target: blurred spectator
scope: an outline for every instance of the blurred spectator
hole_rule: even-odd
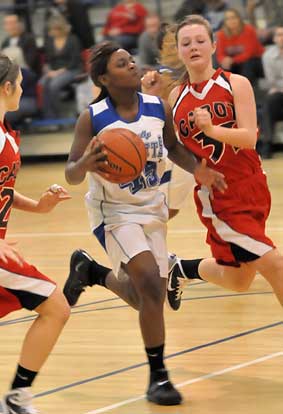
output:
[[[247,15],[249,20],[252,25],[257,28],[257,32],[260,39],[263,44],[268,44],[272,43],[273,36],[273,32],[275,28],[280,26],[283,22],[283,0],[247,0],[246,11],[247,9]],[[256,16],[257,8],[261,8],[263,12],[263,19],[261,19],[261,26]],[[265,27],[261,27],[263,21]]]
[[[35,115],[38,111],[36,92],[37,82],[40,72],[40,63],[39,56],[34,37],[31,33],[27,33],[23,23],[19,16],[15,14],[5,15],[3,22],[3,27],[7,36],[1,44],[1,51],[7,55],[11,59],[17,62],[21,68],[23,77],[22,87],[23,91],[18,111],[8,113],[7,118],[14,128],[19,128],[25,118]]]
[[[45,48],[46,65],[44,69],[44,75],[41,82],[43,88],[42,92],[43,96],[43,114],[45,118],[59,118],[60,102],[61,91],[73,82],[78,74],[82,71],[81,50],[80,44],[78,38],[74,35],[70,33],[70,26],[62,16],[58,16],[56,17],[51,17],[48,23],[48,37],[46,41]]]
[[[206,5],[206,1],[204,0],[184,0],[183,2],[177,11],[174,16],[174,21],[178,22],[182,21],[185,17],[186,16],[190,14],[199,14],[203,15]]]
[[[177,11],[174,16],[174,21],[179,22],[184,19],[186,15],[193,14],[200,14],[204,16],[210,23],[212,27],[213,31],[219,30],[223,22],[224,16],[224,12],[227,8],[227,4],[226,4],[225,0],[184,0],[183,2]]]
[[[226,11],[228,7],[225,1],[223,0],[206,0],[206,5],[203,11],[203,16],[210,22],[213,32],[215,32],[220,29],[223,24],[224,20],[225,11]]]
[[[268,93],[265,99],[263,109],[263,124],[262,126],[264,134],[260,151],[261,155],[265,158],[271,158],[272,154],[272,145],[274,129],[276,122],[280,120],[283,121],[283,26],[276,28],[274,36],[274,44],[267,49],[263,55],[263,64],[264,72],[268,85]]]
[[[25,30],[24,24],[20,18],[15,14],[9,14],[4,17],[3,22],[3,29],[7,36],[4,40],[1,45],[2,52],[9,56],[11,59],[15,59],[16,55],[18,58],[17,63],[22,67],[28,68],[37,74],[41,73],[40,72],[40,64],[39,55],[34,36],[30,33],[27,33]]]
[[[146,67],[153,68],[157,66],[158,64],[159,51],[157,43],[159,31],[160,31],[160,24],[161,24],[159,16],[156,14],[148,14],[145,19],[145,28],[144,32],[140,35],[138,43],[138,50],[139,62],[141,66]]]
[[[112,8],[107,17],[106,23],[103,30],[103,34],[106,40],[113,40],[119,43],[121,47],[127,50],[131,53],[135,53],[135,50],[138,46],[138,40],[139,36],[143,31],[145,18],[148,13],[143,5],[134,0],[124,0],[116,6]]]
[[[26,31],[32,33],[32,24],[29,6],[29,0],[14,0],[14,13],[20,17],[25,23]]]
[[[82,0],[51,0],[50,4],[47,10],[46,16],[46,20],[49,20],[50,17],[55,16],[62,15],[69,23],[72,29],[72,33],[76,35],[80,41],[81,45],[83,49],[87,49],[91,47],[95,44],[94,32],[89,19],[88,10],[87,6],[83,4]]]
[[[239,12],[235,9],[230,8],[225,11],[223,27],[217,34],[217,42],[216,55],[218,63],[220,64],[222,68],[247,77],[253,85],[254,85],[259,77],[263,77],[263,72],[261,58],[264,49],[257,37],[256,30],[251,25],[244,23],[244,22]]]

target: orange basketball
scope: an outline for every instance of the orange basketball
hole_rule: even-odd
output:
[[[106,176],[102,173],[98,173],[104,178],[113,183],[124,183],[132,181],[140,175],[145,165],[147,157],[145,145],[140,137],[130,130],[123,128],[114,128],[105,130],[97,136],[104,143],[103,148],[107,153],[107,158],[108,164],[103,168],[105,172],[110,176]]]

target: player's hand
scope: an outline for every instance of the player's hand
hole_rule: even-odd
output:
[[[162,90],[162,78],[160,74],[156,71],[149,71],[145,73],[145,74],[141,79],[142,92],[146,94],[158,96],[161,94]]]
[[[213,188],[214,188],[223,193],[227,189],[227,185],[225,181],[225,178],[223,174],[208,167],[207,168],[207,163],[206,159],[202,159],[201,163],[198,163],[195,169],[194,174],[196,181],[205,186],[209,189],[210,196],[213,200]]]
[[[36,207],[36,212],[41,213],[47,213],[53,210],[56,205],[61,202],[64,201],[71,199],[71,197],[66,189],[65,189],[61,186],[57,184],[53,184],[42,194],[40,198]]]
[[[104,167],[108,164],[107,157],[107,153],[103,148],[103,141],[101,141],[99,137],[94,138],[96,139],[92,139],[86,149],[81,161],[83,164],[86,171],[99,173],[100,172],[104,172]]]
[[[21,266],[23,266],[24,260],[18,251],[14,246],[15,246],[16,242],[9,241],[3,240],[5,239],[0,239],[0,258],[4,263],[8,263],[8,260],[11,260]]]
[[[194,121],[196,125],[199,129],[205,133],[205,135],[210,136],[210,132],[212,131],[213,127],[211,116],[207,109],[205,108],[195,108],[194,113]]]

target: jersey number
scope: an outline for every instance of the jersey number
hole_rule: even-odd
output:
[[[211,152],[210,157],[209,157],[214,164],[217,164],[218,162],[221,158],[225,148],[225,144],[221,142],[211,138],[207,136],[201,131],[192,138],[197,141],[199,143],[201,143],[202,148],[211,147]],[[219,125],[219,126],[228,128],[232,128],[235,122],[233,121],[229,121]]]
[[[0,216],[0,228],[6,228],[8,223],[7,214],[9,211],[12,205],[13,201],[13,189],[9,188],[4,188],[0,194],[0,201],[1,205]]]
[[[143,173],[143,177],[141,174],[139,177],[132,181],[128,183],[122,184],[120,184],[120,188],[124,188],[129,187],[129,191],[133,194],[137,193],[139,191],[148,187],[153,187],[159,184],[159,179],[156,172],[157,167],[156,166],[156,162],[148,161],[145,166]]]

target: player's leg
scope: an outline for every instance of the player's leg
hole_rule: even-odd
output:
[[[31,405],[32,396],[29,390],[38,373],[51,351],[69,316],[70,310],[68,305],[64,296],[52,281],[42,275],[33,267],[25,263],[23,268],[18,267],[13,264],[13,271],[9,271],[6,264],[2,273],[6,279],[0,280],[1,288],[1,295],[7,300],[4,300],[4,312],[0,301],[1,314],[24,307],[30,310],[35,310],[38,314],[38,316],[29,329],[24,339],[17,369],[11,385],[11,389],[4,397],[2,403],[3,409],[5,414],[20,413],[31,414],[35,412]],[[20,292],[19,288],[23,289],[21,294]],[[10,304],[8,308],[5,302]]]
[[[81,294],[85,291],[86,287],[92,287],[96,285],[104,287],[110,290],[135,309],[138,310],[139,306],[139,300],[132,283],[127,274],[121,269],[120,273],[121,277],[116,277],[111,269],[102,265],[95,260],[85,251],[81,249],[73,251],[70,262],[70,270],[68,279],[66,281],[63,291],[67,299],[70,306],[74,306],[77,302]]]
[[[32,324],[25,337],[22,348],[19,363],[20,365],[26,367],[32,371],[38,372],[43,365],[49,355],[70,315],[70,309],[64,296],[59,288],[56,288],[55,290],[44,302],[34,309],[38,314],[38,316]]]
[[[283,307],[283,257],[281,253],[276,249],[266,253],[266,254],[256,261],[256,265],[257,269],[262,275],[270,284],[274,292]]]
[[[167,295],[168,303],[173,310],[178,310],[181,304],[181,299],[184,288],[187,282],[199,279],[204,281],[209,282],[229,290],[240,292],[247,291],[249,288],[256,274],[256,267],[254,263],[243,263],[238,267],[226,266],[218,264],[214,258],[197,259],[189,260],[185,259],[181,260],[177,258],[177,262],[175,262],[173,267],[169,273]]]
[[[115,228],[106,233],[106,244],[109,257],[113,265],[113,270],[116,276],[122,262],[139,298],[139,317],[140,325],[150,369],[150,378],[147,396],[150,401],[163,405],[174,405],[181,403],[181,396],[173,386],[168,377],[168,373],[165,367],[163,358],[165,335],[163,310],[166,288],[168,269],[166,238],[166,225],[159,223],[157,228],[156,224],[152,227],[148,225],[141,226],[136,224],[129,223]],[[128,237],[134,233],[135,237]]]
[[[151,252],[145,251],[130,260],[126,267],[127,272],[132,281],[138,295],[140,304],[139,309],[139,317],[140,325],[150,369],[150,375],[147,396],[148,400],[161,405],[175,405],[181,403],[182,397],[170,382],[169,375],[164,363],[165,331],[163,309],[167,282],[165,278],[161,278],[158,266]]]

